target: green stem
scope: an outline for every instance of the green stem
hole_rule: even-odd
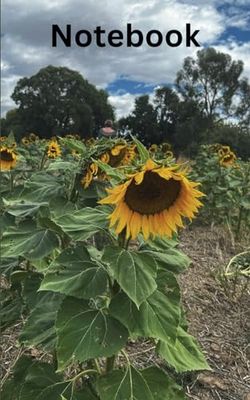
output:
[[[39,170],[41,170],[39,171],[43,170],[44,165],[47,158],[47,152],[45,148],[45,151],[44,151],[40,166]]]

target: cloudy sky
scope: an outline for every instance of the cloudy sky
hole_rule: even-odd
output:
[[[173,84],[177,72],[186,56],[194,56],[197,50],[195,46],[187,48],[184,44],[172,49],[163,43],[159,48],[151,48],[146,45],[136,48],[127,48],[125,45],[119,48],[106,47],[101,49],[94,44],[85,48],[77,47],[72,39],[72,48],[61,45],[56,48],[51,47],[51,24],[58,24],[63,31],[67,24],[71,24],[73,34],[82,28],[93,32],[96,26],[100,26],[107,31],[119,29],[125,33],[127,23],[131,23],[134,29],[139,29],[145,34],[153,28],[165,33],[173,28],[185,33],[185,24],[190,22],[193,30],[201,30],[196,37],[202,47],[212,46],[221,51],[229,53],[233,58],[243,60],[245,66],[244,75],[250,79],[250,0],[101,0],[2,0],[2,59],[1,63],[2,75],[2,115],[15,106],[10,97],[18,79],[35,74],[39,69],[48,65],[65,66],[78,71],[92,83],[107,90],[110,94],[109,102],[116,107],[117,117],[128,114],[133,107],[134,98],[141,93],[152,93],[159,84]]]

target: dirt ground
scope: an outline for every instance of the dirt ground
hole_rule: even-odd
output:
[[[198,339],[212,371],[206,372],[181,374],[175,377],[185,388],[187,397],[192,400],[250,400],[250,320],[249,316],[250,304],[249,288],[241,292],[242,285],[236,286],[236,295],[233,296],[233,284],[229,285],[230,289],[227,295],[218,278],[221,270],[234,255],[244,250],[248,244],[235,244],[229,232],[216,228],[194,226],[190,229],[186,229],[181,236],[181,249],[192,259],[192,263],[187,271],[181,275],[180,280],[183,302],[189,324],[189,331]],[[0,338],[0,353],[3,360],[0,369],[1,377],[7,378],[11,367],[22,352],[22,350],[18,344],[17,338],[22,322],[20,322],[13,328],[6,330]],[[131,343],[128,350],[131,357],[137,359],[138,366],[153,364],[159,365],[160,361],[154,354],[152,342],[146,341],[139,344],[137,342]],[[42,354],[33,348],[32,353],[43,359]]]

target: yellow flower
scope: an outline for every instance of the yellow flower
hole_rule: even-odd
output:
[[[100,157],[101,162],[106,163],[108,163],[110,159],[110,157],[108,153],[106,152],[107,153],[103,153]]]
[[[93,176],[92,172],[88,169],[85,175],[84,176],[81,180],[81,184],[82,184],[84,189],[87,189],[92,181],[93,180]]]
[[[152,144],[149,148],[149,151],[153,153],[154,153],[158,150],[158,146],[156,144]]]
[[[98,171],[98,165],[94,163],[91,163],[89,167],[90,172],[91,170],[92,175],[97,175]]]
[[[172,158],[170,159],[174,158],[173,152],[169,150],[169,151],[166,152],[165,155],[166,158]]]
[[[53,158],[55,158],[61,155],[61,150],[59,145],[56,140],[53,140],[49,142],[47,153],[48,157]]]
[[[34,142],[40,138],[34,133],[30,133],[29,136],[29,140]]]
[[[26,146],[30,144],[30,142],[28,138],[27,137],[23,137],[21,140],[22,144],[24,144]]]
[[[219,161],[221,166],[225,167],[229,167],[233,165],[235,163],[236,159],[236,155],[231,151],[227,153],[221,157]]]
[[[116,156],[117,156],[122,152],[120,151],[126,147],[126,145],[125,145],[118,145],[114,146],[111,150],[111,155]]]
[[[5,146],[3,148],[1,145],[0,150],[0,170],[5,171],[5,170],[9,170],[15,167],[17,159],[16,155],[12,149]]]
[[[78,150],[74,149],[73,149],[71,153],[73,157],[78,158],[80,157],[80,154]]]
[[[221,158],[222,157],[226,154],[231,152],[231,150],[229,146],[221,146],[219,150],[218,149],[218,154]]]
[[[169,151],[171,151],[172,146],[170,146],[172,145],[166,142],[165,142],[161,144],[161,150],[165,153]]]
[[[129,176],[126,182],[111,189],[107,189],[109,194],[106,198],[102,199],[99,204],[111,204],[115,205],[115,209],[110,216],[110,227],[117,225],[115,230],[117,234],[126,229],[126,237],[135,239],[141,231],[146,241],[150,235],[155,235],[171,237],[172,233],[176,231],[178,226],[183,227],[182,217],[194,218],[194,215],[202,204],[198,198],[204,195],[196,188],[199,184],[188,180],[183,172],[178,172],[176,167],[162,167],[155,164],[152,160],[148,160],[143,168],[138,172]]]
[[[136,146],[137,145],[131,145],[126,147],[126,152],[122,161],[123,166],[124,165],[127,165],[131,163],[134,159],[136,155],[136,150],[135,152]]]

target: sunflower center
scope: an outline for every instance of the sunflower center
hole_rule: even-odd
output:
[[[12,153],[6,150],[1,150],[0,155],[0,159],[4,161],[10,162],[14,160],[13,157]]]
[[[177,181],[172,178],[168,180],[163,179],[156,173],[149,171],[145,173],[144,178],[141,184],[136,185],[134,179],[131,183],[127,189],[125,197],[125,201],[129,208],[133,211],[135,211],[141,214],[149,215],[162,212],[170,207],[174,203],[178,196],[181,188],[181,184],[180,181]]]

